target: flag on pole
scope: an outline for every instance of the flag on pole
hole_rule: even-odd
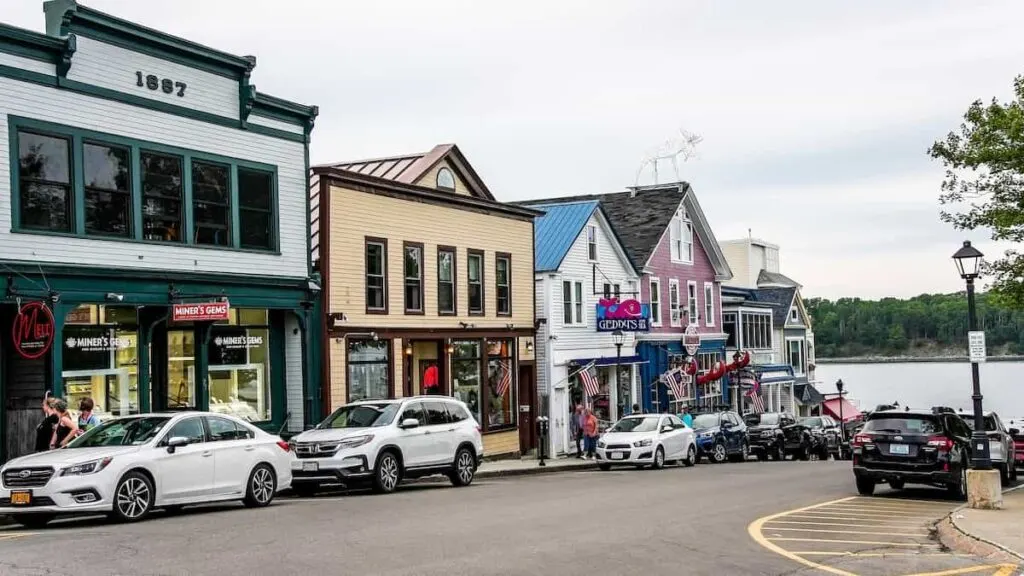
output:
[[[591,367],[588,366],[579,373],[583,386],[585,397],[593,397],[599,395],[600,387],[598,380]]]
[[[511,361],[507,362],[499,362],[499,368],[501,372],[501,376],[496,389],[496,392],[499,397],[504,397],[510,388],[512,377],[510,367]]]
[[[761,392],[761,388],[759,380],[753,371],[747,370],[740,377],[741,386],[744,385],[745,380],[750,382],[750,389],[745,393],[750,403],[753,412],[757,414],[765,413],[765,408]]]
[[[685,381],[686,376],[681,368],[677,368],[665,374],[664,379],[669,386],[676,400],[681,400],[687,397],[687,387]]]

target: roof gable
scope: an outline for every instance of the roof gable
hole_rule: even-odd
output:
[[[773,308],[773,323],[775,328],[779,329],[785,326],[794,298],[796,291],[795,287],[787,288],[762,288],[754,291],[757,301],[771,304]]]

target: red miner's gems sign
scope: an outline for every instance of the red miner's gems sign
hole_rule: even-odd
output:
[[[42,302],[30,302],[21,307],[13,322],[12,333],[14,348],[25,359],[37,359],[45,355],[53,343],[55,326],[54,317],[50,309]]]
[[[173,305],[173,321],[177,322],[198,321],[210,321],[227,320],[229,317],[229,302],[225,302],[176,304]]]

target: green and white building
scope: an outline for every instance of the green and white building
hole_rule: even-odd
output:
[[[234,413],[272,429],[300,430],[319,416],[317,282],[311,271],[307,149],[317,109],[259,93],[251,82],[256,58],[228,54],[81,6],[72,0],[45,1],[46,34],[0,24],[0,439],[0,461],[31,451],[45,391],[70,399],[73,408],[81,397],[92,397],[101,416],[161,410],[197,409]]]

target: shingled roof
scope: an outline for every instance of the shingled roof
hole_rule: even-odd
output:
[[[772,305],[774,327],[779,328],[785,326],[789,312],[795,296],[797,287],[790,287],[788,288],[761,288],[754,291],[757,301]]]
[[[772,272],[762,269],[759,274],[757,281],[758,286],[783,287],[800,287],[800,284],[788,277],[780,273]]]

